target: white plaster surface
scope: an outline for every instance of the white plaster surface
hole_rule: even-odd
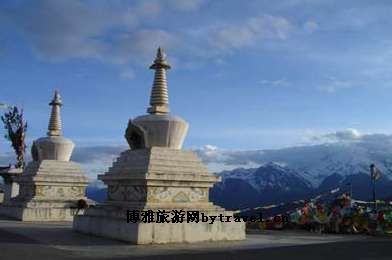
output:
[[[137,244],[184,243],[207,241],[234,240],[240,240],[245,238],[245,223],[232,222],[196,223],[126,223],[126,210],[151,210],[155,212],[159,210],[196,210],[212,216],[218,215],[233,216],[232,212],[227,211],[209,202],[208,197],[209,188],[219,179],[215,176],[210,174],[199,158],[191,151],[162,147],[153,147],[148,149],[128,150],[123,152],[104,175],[98,176],[108,187],[108,200],[101,204],[90,208],[82,215],[75,217],[73,226],[75,230],[84,233],[113,238]]]
[[[38,155],[38,161],[47,160],[69,161],[73,151],[75,144],[69,139],[65,138],[61,136],[47,136],[49,137],[44,137],[37,139],[34,143],[37,149]]]
[[[21,175],[13,179],[20,185],[19,195],[5,202],[0,205],[0,214],[24,221],[73,221],[73,216],[77,213],[76,206],[76,202],[80,199],[88,200],[85,196],[85,192],[88,182],[87,178],[82,173],[79,164],[73,162],[50,160],[44,160],[40,162],[34,160],[28,164]]]

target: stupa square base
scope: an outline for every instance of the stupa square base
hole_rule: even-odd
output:
[[[78,213],[76,207],[68,207],[69,203],[50,203],[46,202],[38,206],[36,202],[34,206],[26,205],[28,206],[6,205],[0,205],[0,215],[6,216],[10,218],[22,221],[41,221],[45,222],[50,221],[73,221],[74,216]]]
[[[79,232],[99,236],[130,242],[132,244],[154,244],[177,243],[189,243],[207,241],[220,241],[241,240],[245,240],[245,224],[238,222],[225,222],[215,221],[212,225],[206,222],[176,223],[127,223],[126,219],[118,218],[110,218],[106,216],[97,216],[79,215],[74,217],[73,229]]]
[[[77,212],[77,202],[80,200],[90,201],[84,194],[89,180],[83,175],[79,164],[71,161],[41,160],[43,161],[31,161],[25,168],[22,174],[13,179],[19,184],[19,195],[0,204],[0,214],[15,219],[23,221],[72,221],[74,216]]]

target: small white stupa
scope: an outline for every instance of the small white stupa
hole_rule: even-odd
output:
[[[62,136],[62,126],[60,114],[60,108],[62,104],[60,95],[56,90],[53,101],[49,104],[52,108],[47,135],[34,141],[31,150],[33,161],[29,162],[21,175],[17,176],[12,179],[19,184],[19,195],[3,203],[0,207],[0,213],[10,217],[25,221],[72,221],[77,209],[77,202],[80,200],[88,200],[85,196],[85,192],[88,182],[87,177],[83,175],[79,164],[71,161],[70,160],[74,146],[72,141]]]
[[[150,106],[147,111],[150,114],[141,116],[129,121],[125,136],[131,148],[122,153],[105,174],[98,176],[108,187],[107,199],[104,203],[88,208],[83,215],[75,216],[73,226],[75,230],[84,233],[113,238],[136,244],[146,244],[230,240],[241,240],[245,238],[245,223],[233,222],[233,213],[209,202],[209,189],[218,181],[218,177],[211,175],[196,154],[189,150],[181,150],[188,128],[188,123],[181,118],[169,114],[166,72],[170,67],[161,48],[159,48],[154,62],[150,68],[155,70],[155,76],[150,99]],[[221,216],[224,221],[203,221],[202,216]],[[185,214],[183,221],[175,221],[172,217],[176,213]],[[158,214],[166,214],[167,220],[159,219]],[[151,214],[149,220],[145,222],[147,214]],[[140,213],[140,222],[135,218]],[[189,211],[192,213],[192,222],[190,218]],[[199,221],[194,220],[197,214]]]

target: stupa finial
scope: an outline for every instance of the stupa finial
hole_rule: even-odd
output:
[[[153,86],[151,91],[150,102],[150,106],[147,111],[148,113],[153,114],[165,114],[169,112],[168,92],[166,76],[166,71],[172,67],[166,62],[166,56],[162,48],[160,46],[157,51],[157,54],[153,64],[150,67],[150,69],[154,69],[155,73]]]
[[[58,91],[56,89],[53,100],[48,104],[52,107],[51,114],[49,122],[47,135],[50,136],[61,136],[62,134],[61,130],[62,128],[61,117],[60,112],[60,108],[62,105],[61,97]]]

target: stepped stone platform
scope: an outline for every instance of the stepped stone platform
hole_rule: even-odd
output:
[[[23,173],[15,179],[20,185],[19,195],[12,199],[0,204],[0,214],[16,219],[26,221],[35,221],[39,220],[44,221],[72,221],[74,216],[77,212],[76,201],[82,199],[89,200],[84,196],[87,183],[87,178],[81,174],[80,165],[74,162],[67,161],[47,160],[40,161],[42,162],[34,161],[30,162]]]
[[[244,223],[232,222],[217,222],[210,224],[206,222],[188,223],[185,218],[183,223],[127,223],[127,210],[150,211],[154,212],[175,210],[192,211],[197,211],[208,216],[225,216],[232,217],[233,213],[222,208],[208,201],[209,188],[216,182],[217,177],[209,173],[198,157],[192,151],[173,149],[162,147],[152,147],[150,148],[124,151],[104,175],[99,175],[99,179],[108,185],[108,201],[88,208],[83,215],[74,216],[74,229],[80,232],[119,239],[137,244],[189,242],[229,240],[241,240],[245,238]]]
[[[0,259],[78,259],[203,259],[207,260],[232,259],[332,259],[336,260],[341,259],[390,259],[392,254],[390,248],[391,238],[381,238],[357,235],[330,235],[296,231],[256,231],[247,234],[245,241],[225,241],[210,243],[209,242],[157,245],[132,245],[116,240],[82,234],[73,231],[70,223],[62,222],[21,222],[4,219],[0,221]]]

